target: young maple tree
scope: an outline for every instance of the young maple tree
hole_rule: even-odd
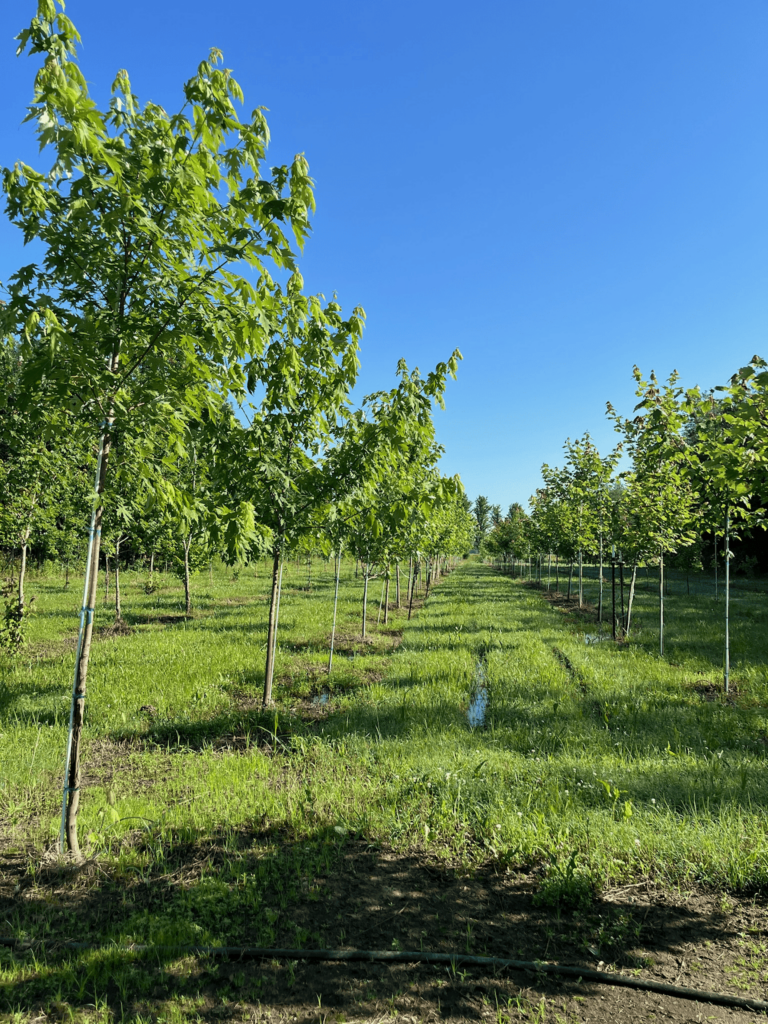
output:
[[[235,106],[243,93],[215,49],[184,86],[181,109],[171,115],[156,102],[138,103],[125,70],[117,73],[108,110],[100,110],[91,97],[76,58],[77,30],[54,0],[39,0],[36,15],[20,35],[18,51],[42,57],[27,118],[34,123],[41,148],[53,150],[53,164],[44,172],[21,163],[2,172],[7,214],[27,241],[38,240],[44,252],[40,261],[21,268],[7,283],[7,301],[0,311],[0,335],[20,340],[28,412],[33,417],[42,381],[55,401],[88,424],[99,439],[99,455],[74,682],[63,811],[62,842],[78,858],[77,817],[80,795],[80,747],[98,565],[101,498],[106,485],[113,430],[141,436],[160,423],[166,435],[168,463],[185,449],[187,422],[208,407],[215,393],[243,386],[242,361],[263,349],[275,307],[272,271],[296,269],[286,228],[300,247],[307,234],[314,196],[306,162],[298,155],[291,166],[261,173],[269,133],[262,109],[241,120]],[[162,487],[162,467],[147,458],[142,469],[147,488]]]

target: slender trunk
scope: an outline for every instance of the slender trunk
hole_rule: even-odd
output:
[[[121,598],[119,571],[119,561],[120,539],[118,538],[115,547],[115,621],[119,623],[122,619]]]
[[[390,564],[387,565],[386,574],[385,606],[384,617],[384,624],[388,625],[389,596],[390,584]]]
[[[583,554],[581,549],[579,549],[578,556],[578,566],[579,600],[579,607],[583,607]]]
[[[548,574],[547,589],[549,592],[551,585],[551,563],[552,557],[550,551],[548,554]]]
[[[18,585],[18,594],[19,614],[23,617],[25,605],[25,593],[24,589],[28,549],[28,538],[30,534],[29,528],[21,545],[21,556]]]
[[[556,569],[556,592],[559,593],[559,556],[557,553],[555,557]]]
[[[209,580],[211,587],[213,584],[212,563],[212,558],[210,558],[209,561]]]
[[[660,627],[659,644],[659,652],[661,656],[664,653],[663,646],[664,620],[664,571],[663,554],[661,552],[659,566],[659,623]]]
[[[312,591],[311,590],[312,584],[311,572],[312,564],[311,554],[308,558],[307,566],[308,570],[308,590]]]
[[[151,552],[149,574],[150,572],[150,580],[152,579],[154,571],[154,567],[155,553],[154,548]]]
[[[567,597],[570,601],[571,596],[572,584],[574,564],[572,559],[570,563],[570,568],[568,582]]]
[[[598,622],[602,625],[603,617],[603,542],[602,533],[600,534],[599,555],[599,589],[598,612]]]
[[[433,569],[433,562],[431,558],[427,562],[426,585],[425,596],[425,600],[428,598],[431,584]]]
[[[355,579],[359,578],[358,577],[358,560],[356,557],[355,562]]]
[[[263,706],[268,706],[272,700],[272,684],[274,663],[277,617],[279,586],[282,568],[281,559],[281,551],[279,547],[274,550],[273,558],[272,579],[268,625],[267,645],[263,699]]]
[[[400,575],[400,571],[399,560],[396,563],[396,606],[399,611],[401,607]]]
[[[104,602],[106,603],[109,598],[109,555],[105,553],[105,593]]]
[[[191,601],[190,578],[189,553],[191,545],[191,534],[183,541],[184,569],[185,612],[187,616],[191,616]]]
[[[612,561],[611,565],[612,571],[612,637],[615,642],[616,639],[616,608],[615,565],[615,560],[612,556]]]
[[[411,586],[410,591],[410,598],[408,614],[408,618],[410,621],[411,617],[413,604],[414,591],[415,581],[415,577],[414,576],[414,581]]]
[[[68,559],[65,565],[65,590],[67,590],[69,586],[69,574],[70,564]]]
[[[414,580],[414,573],[413,556],[409,556],[409,565],[407,587],[407,593],[406,598],[410,605],[412,604]]]
[[[362,637],[366,638],[367,601],[369,576],[369,564],[365,563],[363,567],[364,589],[363,595],[362,618]]]
[[[333,612],[333,618],[329,657],[328,672],[330,677],[332,668],[335,637],[335,633],[337,614],[339,583],[341,564],[341,547],[340,545],[338,558],[336,560],[335,588]]]
[[[731,671],[731,641],[729,615],[731,596],[731,547],[729,510],[726,505],[725,512],[725,664],[723,670],[723,688],[727,694],[730,685]]]
[[[385,589],[385,581],[382,581],[382,588],[378,613],[377,618],[377,630],[379,626],[381,618],[381,614],[384,601]]]
[[[622,633],[626,634],[626,626],[624,616],[624,568],[623,557],[619,564],[620,578],[620,598],[621,616],[620,620],[622,624]]]
[[[627,615],[625,634],[629,637],[631,625],[631,617],[636,584],[637,570],[637,564],[635,563],[633,567],[628,600]]]
[[[105,486],[113,418],[111,411],[100,439],[87,553],[82,606],[81,610],[66,752],[60,836],[60,850],[63,854],[66,845],[75,860],[82,860],[77,833],[77,820],[80,798],[81,769],[80,758],[80,743],[83,726],[88,667],[93,631],[93,617],[97,592],[101,529],[103,509],[100,499]],[[117,354],[112,359],[112,370],[117,371]]]

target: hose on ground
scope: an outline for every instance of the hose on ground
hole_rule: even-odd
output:
[[[468,965],[490,968],[505,968],[613,985],[730,1007],[768,1012],[768,1001],[752,998],[689,988],[625,975],[539,961],[529,961],[455,953],[392,951],[373,951],[353,949],[328,950],[286,949],[229,946],[161,945],[100,946],[95,944],[78,942],[54,943],[55,948],[76,952],[100,949],[128,952],[216,957],[224,959],[269,959],[302,961],[346,961],[441,964],[457,967]],[[0,946],[11,947],[21,951],[39,948],[43,943],[26,942],[11,938],[0,938]]]

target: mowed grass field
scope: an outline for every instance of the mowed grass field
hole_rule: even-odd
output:
[[[585,643],[597,625],[571,605],[550,603],[540,589],[469,560],[441,582],[409,623],[402,610],[376,629],[380,584],[370,587],[370,642],[359,641],[362,584],[346,562],[341,586],[338,649],[330,679],[325,672],[334,591],[330,564],[314,562],[310,590],[306,566],[285,566],[274,709],[260,710],[269,580],[263,565],[241,570],[237,579],[224,567],[194,578],[194,616],[183,617],[182,590],[170,577],[154,594],[144,594],[144,577],[123,573],[123,612],[131,632],[110,633],[111,609],[99,609],[88,691],[81,835],[95,868],[79,878],[51,883],[42,853],[56,841],[79,592],[51,574],[30,580],[37,607],[26,652],[0,661],[0,858],[3,882],[0,934],[49,944],[30,955],[0,951],[5,1010],[45,1007],[47,1013],[124,1014],[158,984],[124,952],[65,954],[55,944],[75,938],[125,947],[128,943],[344,946],[344,923],[323,913],[324,881],[361,842],[469,873],[480,865],[535,873],[538,902],[559,910],[585,909],[605,887],[651,880],[674,891],[692,885],[733,893],[761,892],[768,883],[768,759],[768,641],[765,634],[766,595],[756,587],[733,598],[731,696],[721,693],[722,602],[677,592],[667,599],[666,657],[659,658],[653,590],[638,592],[635,636],[627,644]],[[166,1014],[186,1019],[195,1007],[179,995]],[[470,937],[445,934],[446,948],[469,949]],[[318,908],[308,919],[291,910],[308,901]]]

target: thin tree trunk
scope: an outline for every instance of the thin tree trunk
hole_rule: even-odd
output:
[[[612,552],[612,560],[611,564],[612,572],[612,637],[615,642],[616,639],[616,608],[615,565],[615,559]]]
[[[150,566],[149,570],[150,574],[150,580],[152,579],[154,571],[154,567],[155,553],[154,548],[151,553],[150,562]]]
[[[631,625],[631,617],[635,591],[637,571],[637,564],[635,563],[633,567],[628,600],[626,627],[625,633],[627,637],[629,637]]]
[[[386,570],[385,608],[384,615],[384,624],[388,625],[389,596],[390,584],[390,566],[388,563]]]
[[[661,552],[659,566],[659,623],[660,627],[659,646],[659,652],[662,656],[664,652],[663,644],[664,622],[664,571],[663,554]]]
[[[730,526],[730,510],[726,504],[725,513],[725,663],[723,671],[723,688],[727,694],[730,685],[731,671],[731,639],[729,618],[731,597],[731,549]]]
[[[67,847],[76,861],[82,860],[77,833],[77,820],[80,798],[81,769],[80,760],[80,743],[84,718],[84,708],[87,685],[87,676],[93,629],[93,616],[97,594],[101,531],[103,508],[100,498],[104,491],[111,440],[110,432],[114,419],[111,410],[100,440],[90,526],[82,607],[81,611],[65,764],[60,841],[61,852]],[[111,366],[114,373],[117,369],[117,354],[114,354]]]
[[[410,598],[408,614],[408,618],[410,621],[411,617],[413,604],[414,591],[415,587],[415,575],[410,589]]]
[[[626,628],[624,616],[624,569],[623,556],[619,564],[620,578],[620,601],[621,613],[622,633],[626,635]]]
[[[115,622],[122,622],[121,595],[120,589],[119,566],[119,562],[120,538],[118,538],[115,547]]]
[[[583,604],[583,554],[581,549],[579,549],[578,556],[578,573],[579,595],[579,608],[582,608]]]
[[[399,559],[396,563],[396,606],[399,611],[401,607],[400,575]]]
[[[559,556],[557,553],[555,557],[556,569],[556,592],[559,593]]]
[[[425,600],[428,598],[431,584],[433,569],[433,561],[430,557],[427,564],[426,581]]]
[[[552,562],[551,550],[548,554],[548,575],[547,590],[549,591],[551,587],[551,560]]]
[[[366,638],[367,601],[369,577],[369,563],[365,563],[363,568],[364,586],[362,616],[362,638]]]
[[[27,542],[30,534],[29,528],[21,545],[21,555],[18,584],[18,594],[19,614],[23,617],[25,605],[25,593],[24,588],[27,563],[28,546]]]
[[[267,642],[263,699],[263,706],[268,706],[272,700],[272,685],[274,662],[279,586],[281,574],[281,550],[278,546],[273,555],[272,583],[271,587]]]
[[[574,564],[572,559],[570,563],[570,568],[568,582],[567,597],[570,601],[571,596],[572,584]]]
[[[109,598],[109,555],[105,553],[105,591],[104,602],[107,602]]]
[[[599,591],[598,614],[598,621],[601,625],[603,621],[603,538],[601,532],[600,536],[599,555]]]
[[[382,581],[382,588],[378,613],[377,618],[377,630],[379,626],[381,618],[381,613],[384,601],[385,589],[385,581]]]
[[[68,590],[69,584],[69,576],[70,564],[68,558],[65,564],[65,590]]]
[[[330,677],[332,668],[335,638],[339,585],[340,572],[341,566],[341,558],[342,550],[340,545],[338,558],[336,560],[335,588],[333,612],[333,618],[329,657],[328,672]]]
[[[184,579],[185,601],[185,615],[191,616],[191,599],[190,580],[189,553],[191,545],[191,534],[183,541],[184,565]]]

